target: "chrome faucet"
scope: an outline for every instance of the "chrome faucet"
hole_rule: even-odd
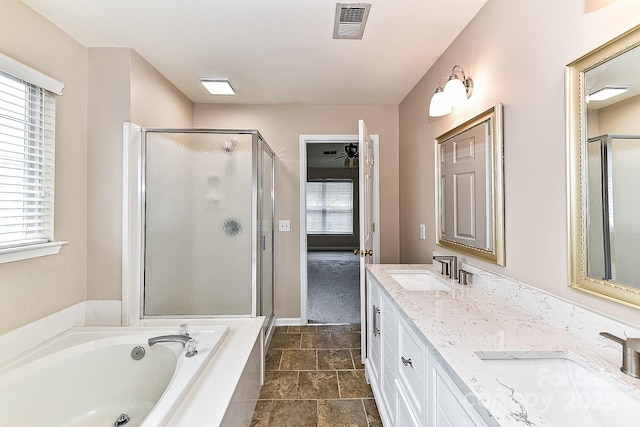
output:
[[[433,260],[437,261],[442,263],[442,274],[446,274],[449,277],[458,280],[458,273],[457,256],[433,256]]]
[[[624,373],[635,378],[640,378],[640,338],[627,338],[626,340],[618,337],[607,332],[600,332],[600,335],[622,345],[623,354],[621,370]]]
[[[185,357],[189,358],[194,356],[198,353],[196,349],[197,342],[194,339],[187,335],[164,335],[160,336],[149,338],[148,343],[149,346],[152,346],[158,343],[167,342],[174,342],[181,343],[186,350]]]
[[[468,278],[474,275],[466,270],[460,269],[458,271],[459,278],[458,276],[458,283],[462,285],[468,285]]]

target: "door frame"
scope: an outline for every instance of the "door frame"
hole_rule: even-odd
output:
[[[307,302],[308,294],[307,267],[307,238],[306,215],[306,193],[307,171],[307,144],[320,143],[358,143],[359,139],[358,134],[350,135],[316,134],[301,134],[299,137],[299,148],[300,160],[299,164],[300,174],[300,284],[300,324],[305,326],[308,322],[308,306]],[[371,137],[373,145],[374,154],[373,205],[373,221],[375,225],[375,230],[373,238],[374,249],[373,262],[378,264],[380,251],[380,234],[381,228],[380,224],[379,169],[379,134],[372,134]]]

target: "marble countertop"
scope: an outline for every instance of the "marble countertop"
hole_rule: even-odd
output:
[[[462,286],[441,275],[438,263],[421,265],[411,264],[394,265],[390,264],[369,265],[367,269],[373,274],[400,310],[402,314],[411,324],[489,425],[505,427],[518,426],[548,426],[553,425],[534,410],[531,400],[541,397],[522,395],[501,378],[478,356],[475,352],[518,352],[523,355],[534,353],[539,356],[547,352],[551,355],[563,354],[640,400],[640,379],[631,378],[620,371],[621,351],[603,348],[588,342],[558,326],[554,325],[481,287],[472,285]],[[388,274],[394,270],[428,270],[440,280],[445,281],[452,291],[407,291]]]

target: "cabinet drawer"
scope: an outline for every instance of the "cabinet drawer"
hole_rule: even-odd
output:
[[[425,410],[426,400],[426,380],[427,374],[426,363],[427,363],[425,346],[408,326],[403,319],[399,319],[398,326],[398,352],[396,360],[396,367],[400,386],[404,391],[407,397],[408,403],[418,417],[422,419]]]

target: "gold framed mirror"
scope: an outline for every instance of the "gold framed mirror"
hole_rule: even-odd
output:
[[[640,175],[640,30],[638,26],[568,65],[565,73],[568,179],[568,200],[570,279],[572,288],[640,309],[640,263],[637,258],[640,250],[640,199],[637,190]]]
[[[502,118],[502,105],[498,104],[470,120],[442,135],[435,140],[436,202],[436,244],[472,256],[500,265],[505,265],[504,234],[503,145]]]

